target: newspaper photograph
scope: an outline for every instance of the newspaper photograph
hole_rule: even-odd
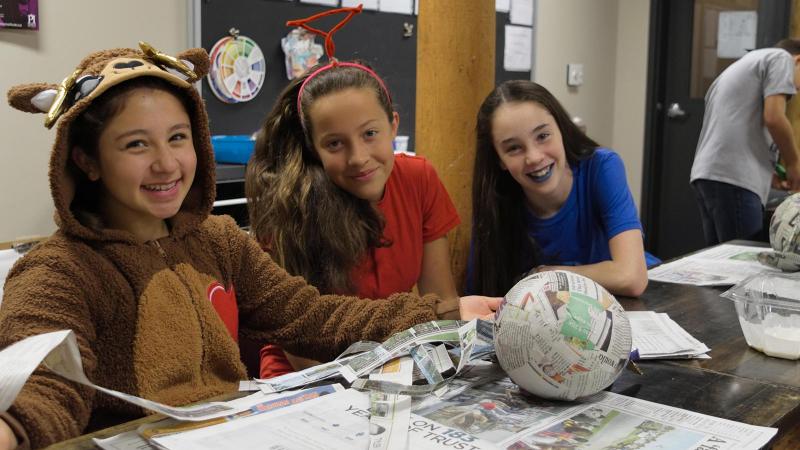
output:
[[[428,419],[432,425],[461,431],[474,438],[474,442],[490,443],[490,448],[540,450],[563,449],[607,449],[612,450],[659,449],[729,449],[745,450],[761,448],[777,433],[777,429],[744,424],[603,391],[580,402],[547,401],[525,394],[507,378],[471,387],[459,394],[446,399],[426,400],[415,404],[411,410],[414,414]],[[412,428],[417,419],[412,414]]]
[[[722,286],[736,284],[751,275],[762,272],[780,272],[780,270],[764,265],[758,261],[759,253],[774,253],[772,249],[757,247],[727,244],[722,244],[694,254],[656,267],[648,271],[648,280],[702,286]]]

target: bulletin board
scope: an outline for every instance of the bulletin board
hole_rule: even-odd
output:
[[[208,110],[212,134],[250,134],[258,129],[280,93],[288,83],[281,40],[291,30],[284,25],[287,20],[302,18],[327,10],[329,7],[284,0],[201,0],[200,5],[200,35],[202,47],[208,50],[232,28],[238,29],[241,35],[253,39],[260,47],[266,60],[266,75],[260,93],[248,102],[228,104],[215,97],[204,79],[202,91]],[[409,149],[414,149],[414,139],[416,79],[417,16],[364,10],[335,35],[336,55],[340,60],[359,59],[365,61],[382,76],[392,94],[395,108],[400,116],[399,135],[410,135]],[[497,12],[495,83],[513,79],[531,79],[531,72],[510,72],[503,70],[504,26],[509,23],[509,13]],[[327,30],[342,19],[340,14],[313,23],[316,28]],[[412,24],[414,31],[411,37],[403,37],[404,23]],[[316,41],[322,45],[322,39],[318,37]]]

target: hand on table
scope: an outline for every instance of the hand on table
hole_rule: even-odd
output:
[[[502,300],[502,297],[468,296],[460,297],[459,307],[461,319],[468,321],[476,318],[486,320],[493,320],[495,312],[499,306]]]

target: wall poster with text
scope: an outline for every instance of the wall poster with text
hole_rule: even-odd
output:
[[[0,0],[0,29],[24,29],[39,30],[38,0]]]

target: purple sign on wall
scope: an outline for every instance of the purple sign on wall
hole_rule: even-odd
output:
[[[39,30],[38,0],[0,0],[0,29],[6,28],[9,29],[26,29]]]

